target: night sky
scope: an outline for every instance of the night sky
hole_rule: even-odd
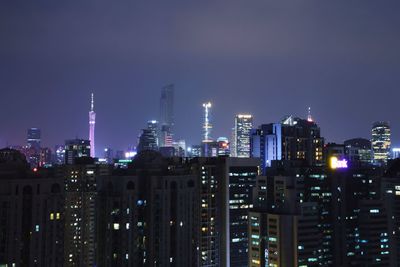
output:
[[[2,0],[0,6],[0,146],[26,143],[26,128],[37,127],[42,129],[43,144],[52,147],[74,137],[88,138],[88,114],[90,103],[90,91],[95,93],[97,151],[107,146],[121,150],[136,144],[138,134],[148,120],[158,117],[161,86],[171,83],[175,83],[175,139],[184,138],[190,145],[201,141],[202,103],[209,100],[213,103],[213,137],[230,136],[235,114],[245,112],[255,115],[255,124],[274,122],[289,114],[305,117],[309,106],[327,141],[343,142],[346,138],[369,137],[372,121],[387,120],[391,123],[393,143],[400,144],[400,1],[243,1],[171,1],[36,1]]]

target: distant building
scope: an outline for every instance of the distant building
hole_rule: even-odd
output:
[[[159,141],[158,134],[158,122],[156,121],[149,121],[147,125],[147,128],[142,130],[142,133],[139,138],[139,143],[137,148],[138,152],[140,152],[146,150],[158,150],[159,146],[158,145]]]
[[[235,151],[234,153],[235,157],[250,157],[250,136],[251,130],[253,127],[253,119],[252,115],[244,114],[240,114],[235,116],[234,138],[233,142],[235,143],[234,145]]]
[[[94,110],[94,95],[92,92],[91,97],[91,107],[89,113],[89,138],[91,150],[90,153],[90,157],[92,157],[94,158],[96,154],[95,153],[95,126],[96,114]]]
[[[40,158],[39,165],[40,167],[51,166],[52,162],[52,151],[48,148],[41,148],[40,153]]]
[[[343,159],[346,158],[347,153],[346,152],[346,148],[344,144],[329,143],[324,146],[324,154],[325,162],[329,162],[329,160],[331,157],[335,157],[339,159]]]
[[[280,123],[263,124],[257,129],[252,130],[251,137],[251,157],[256,157],[261,159],[261,166],[263,170],[271,166],[273,160],[302,160],[311,165],[321,165],[324,161],[323,154],[324,138],[321,137],[320,133],[320,129],[315,122],[296,118],[289,116]]]
[[[195,157],[200,157],[201,155],[201,146],[199,145],[194,145],[188,148],[188,157],[194,158]]]
[[[211,120],[211,109],[212,105],[211,102],[206,102],[208,103],[203,103],[204,113],[203,124],[203,128],[202,149],[202,156],[206,156],[205,157],[209,156],[213,154],[212,149],[209,144],[214,141],[213,140],[211,136],[212,127]]]
[[[155,140],[157,148],[160,147],[160,131],[159,126],[160,128],[159,122],[156,120],[151,120],[147,122],[147,129],[151,130],[155,138]]]
[[[162,147],[162,146],[166,146],[165,141],[168,136],[172,137],[173,133],[174,119],[174,86],[175,85],[171,84],[162,88],[160,102],[160,125],[161,129],[160,134],[160,142],[159,146]]]
[[[373,153],[373,159],[375,164],[382,165],[386,165],[388,160],[390,156],[391,138],[391,132],[390,127],[388,122],[374,122],[372,129],[372,136],[371,141]]]
[[[29,128],[27,132],[27,142],[28,148],[32,148],[36,151],[40,151],[41,145],[41,133],[40,129],[36,128]]]
[[[185,157],[186,155],[186,144],[185,140],[180,139],[179,141],[173,142],[172,146],[174,147],[175,152],[175,156],[181,157]]]
[[[350,162],[358,162],[362,164],[371,164],[372,162],[372,158],[371,141],[363,138],[353,138],[355,139],[346,140],[344,143],[346,150],[346,154]]]
[[[39,166],[40,162],[41,142],[41,133],[40,129],[36,128],[31,128],[27,130],[27,146],[24,150],[24,153],[28,161],[32,168]]]
[[[117,150],[115,153],[115,159],[119,160],[122,159],[126,159],[126,155],[124,151],[120,150]]]
[[[219,137],[217,140],[218,145],[218,149],[217,156],[229,156],[231,153],[230,148],[230,144],[228,138],[224,137]]]
[[[230,156],[232,157],[236,157],[236,143],[233,141],[236,139],[236,135],[235,128],[234,126],[231,130],[231,139],[232,141],[230,143]]]
[[[65,145],[56,145],[54,151],[54,162],[55,164],[60,165],[65,164]]]
[[[176,151],[174,147],[172,146],[163,146],[165,147],[160,147],[159,150],[160,154],[164,157],[174,157],[176,153]]]
[[[70,140],[66,140],[65,145],[65,164],[75,164],[77,158],[86,157],[90,157],[90,149],[91,149],[89,140],[77,139],[74,139]]]
[[[108,164],[112,164],[114,161],[114,153],[113,149],[109,148],[105,148],[104,151],[104,158]]]
[[[392,148],[392,157],[390,158],[395,159],[400,158],[400,148],[396,147],[398,148]]]
[[[216,157],[218,156],[220,143],[216,141],[210,141],[208,142],[203,142],[201,148],[201,156],[204,157]],[[222,143],[221,144],[222,146]]]

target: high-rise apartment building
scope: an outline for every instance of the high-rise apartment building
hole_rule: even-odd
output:
[[[309,201],[305,198],[305,175],[296,168],[288,172],[281,173],[276,171],[286,167],[280,166],[275,170],[269,169],[268,176],[261,176],[257,177],[257,185],[254,193],[255,209],[250,212],[249,217],[249,266],[319,266],[323,265],[322,241],[322,230],[320,227],[320,220],[318,203]]]
[[[246,114],[240,114],[235,116],[234,138],[233,142],[235,143],[234,146],[235,150],[234,155],[237,157],[250,157],[250,136],[251,130],[253,126],[253,119],[252,115]]]
[[[32,171],[22,154],[15,150],[5,149],[0,150],[0,266],[47,266],[54,267],[63,266],[64,236],[64,179],[60,178],[56,178],[51,170],[38,170]]]
[[[199,266],[198,234],[199,224],[197,185],[197,177],[184,162],[176,161],[172,159],[162,158],[158,152],[152,151],[142,151],[135,159],[130,169],[117,176],[112,175],[98,179],[98,211],[97,215],[98,239],[98,247],[97,266],[176,266],[180,267],[193,266]]]
[[[97,190],[97,183],[98,177],[109,175],[109,167],[106,165],[96,165],[93,158],[77,158],[73,164],[62,166],[58,174],[65,178],[65,228],[64,251],[64,266],[96,266],[96,212]]]
[[[388,122],[380,121],[382,122],[374,122],[372,129],[372,136],[371,140],[373,155],[373,159],[375,164],[382,165],[386,165],[388,160],[390,156],[391,138],[391,132],[390,127]]]
[[[194,158],[191,162],[192,169],[199,177],[199,194],[200,214],[199,244],[200,266],[247,266],[248,237],[247,226],[248,210],[253,206],[253,189],[259,169],[258,165],[259,161],[255,159],[220,157],[212,158]]]
[[[267,266],[321,266],[321,246],[322,242],[321,237],[322,235],[318,228],[318,211],[316,203],[300,203],[297,212],[253,211],[249,212],[249,257],[248,266],[252,267]]]

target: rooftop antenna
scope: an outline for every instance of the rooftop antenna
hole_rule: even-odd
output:
[[[94,95],[95,94],[91,93],[91,111],[94,111]]]
[[[311,113],[311,107],[308,107],[308,112],[307,121],[309,122],[313,122],[313,119]]]

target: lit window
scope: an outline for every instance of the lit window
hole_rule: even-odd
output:
[[[113,226],[114,231],[115,230],[119,230],[120,228],[119,223],[114,223]]]

